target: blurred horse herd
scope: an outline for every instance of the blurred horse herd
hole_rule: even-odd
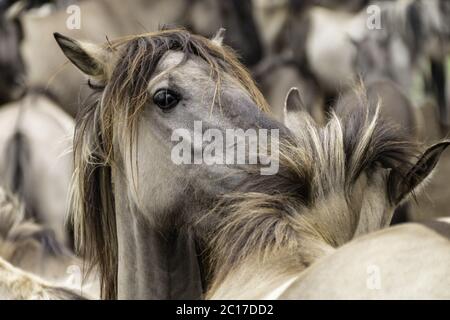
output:
[[[95,83],[88,83],[82,73],[67,62],[52,34],[57,32],[73,38],[103,43],[122,36],[151,32],[170,26],[183,27],[194,33],[211,39],[222,26],[226,30],[223,42],[235,51],[254,79],[271,107],[271,111],[277,120],[283,121],[286,94],[293,86],[298,89],[311,116],[318,124],[325,124],[329,113],[335,109],[344,114],[357,113],[358,105],[350,103],[358,98],[355,87],[365,87],[369,102],[380,105],[380,116],[399,126],[411,140],[430,143],[446,137],[450,129],[450,82],[447,78],[450,73],[450,1],[446,0],[341,0],[78,0],[0,0],[0,257],[19,269],[65,287],[79,289],[82,279],[83,262],[74,252],[73,230],[65,224],[74,169],[72,149],[75,119],[83,103],[96,87]],[[397,209],[393,223],[424,220],[450,215],[449,204],[450,155],[444,154],[426,191]],[[66,10],[73,5],[80,9],[80,28],[69,28],[67,21],[73,13]],[[84,281],[84,290],[94,297],[99,297],[97,279],[93,276]],[[70,298],[71,293],[63,291],[54,295],[59,298]]]

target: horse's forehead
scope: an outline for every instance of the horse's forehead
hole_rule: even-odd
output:
[[[184,57],[184,53],[179,51],[174,51],[170,50],[165,53],[160,60],[156,68],[156,72],[161,72],[176,66],[182,61]]]
[[[171,50],[166,53],[162,57],[156,68],[156,73],[160,74],[163,72],[172,70],[176,67],[182,67],[188,69],[190,73],[194,72],[199,73],[204,73],[207,68],[207,64],[201,58],[194,56],[190,56],[181,66],[180,64],[185,57],[185,53],[180,51],[175,51]]]

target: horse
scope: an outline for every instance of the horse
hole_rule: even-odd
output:
[[[297,277],[280,296],[280,299],[414,299],[449,299],[450,295],[448,289],[450,285],[449,277],[450,249],[450,219],[442,219],[433,221],[400,225],[370,234],[352,241],[328,256],[318,261]]]
[[[77,114],[79,103],[89,95],[89,90],[81,73],[71,66],[64,66],[65,62],[58,53],[57,49],[52,36],[52,32],[66,32],[70,36],[95,42],[105,41],[105,37],[115,38],[121,36],[148,31],[157,30],[161,24],[176,24],[187,26],[198,33],[211,34],[221,27],[227,27],[229,37],[225,40],[238,50],[244,61],[249,64],[253,64],[260,59],[260,48],[249,6],[249,0],[240,1],[196,0],[169,0],[161,1],[133,0],[125,3],[119,0],[88,0],[76,3],[82,15],[80,28],[68,28],[66,24],[73,16],[67,13],[65,8],[60,8],[52,11],[45,15],[38,14],[34,11],[25,11],[26,5],[22,5],[23,10],[16,10],[10,9],[23,28],[23,32],[26,36],[22,43],[21,56],[16,52],[11,52],[16,59],[22,56],[27,70],[27,85],[31,87],[44,87],[59,99],[64,110],[73,116]],[[17,1],[17,6],[22,3],[27,1]],[[16,37],[16,41],[22,40]]]
[[[70,116],[63,112],[54,99],[37,91],[30,90],[21,100],[4,105],[0,110],[0,126],[2,130],[0,134],[0,183],[19,196],[24,204],[27,217],[32,218],[55,232],[58,241],[70,247],[72,242],[70,233],[65,227],[65,217],[68,209],[69,189],[73,171],[73,167],[71,154],[72,144],[71,140],[74,132],[74,121]]]
[[[419,109],[413,106],[410,100],[396,83],[389,79],[385,78],[376,78],[370,73],[370,79],[362,79],[364,88],[361,88],[348,91],[340,96],[334,107],[339,114],[350,114],[355,111],[355,108],[361,108],[362,104],[358,100],[362,92],[366,92],[366,99],[371,102],[369,105],[373,107],[371,113],[376,111],[375,105],[379,107],[380,117],[386,121],[397,127],[399,131],[403,131],[403,134],[413,141],[422,141],[424,134],[423,130],[424,126],[424,120]],[[409,202],[404,202],[396,211],[391,223],[395,224],[410,221],[412,221],[412,215]]]
[[[363,234],[389,224],[394,208],[429,175],[447,143],[437,144],[423,153],[415,145],[363,113],[345,123],[337,120],[321,129],[300,130],[313,124],[292,128],[298,135],[268,114],[269,107],[248,73],[227,47],[222,44],[222,31],[211,40],[177,29],[120,38],[103,45],[94,45],[55,33],[55,38],[65,56],[90,78],[96,89],[90,101],[83,107],[75,129],[74,154],[75,175],[71,209],[77,249],[87,260],[98,266],[101,277],[102,297],[106,299],[168,299],[213,297],[234,267],[248,265],[250,259],[270,255],[279,248],[289,249],[288,260],[276,260],[275,264],[291,266],[291,262],[307,263],[323,251],[343,244],[355,235]],[[207,141],[216,140],[230,128],[244,130],[271,138],[256,151],[265,156],[254,164],[209,162],[192,163],[192,157],[211,147],[196,138],[196,121],[201,121],[203,128],[215,128],[215,133],[204,131]],[[231,283],[244,286],[265,279],[259,271],[248,267],[253,279]],[[317,251],[304,259],[296,259],[309,244]],[[261,171],[275,163],[279,169],[269,173]],[[176,161],[182,152],[187,158],[186,163]],[[237,142],[233,139],[225,145],[233,150]],[[315,241],[321,235],[327,239],[326,245]],[[255,145],[255,140],[248,137],[250,141],[244,152]],[[181,152],[179,143],[193,147]],[[302,214],[306,208],[313,208],[311,214]],[[332,208],[343,214],[332,214]],[[320,230],[313,231],[319,223]]]
[[[34,221],[25,217],[24,207],[17,197],[0,186],[0,270],[0,288],[7,283],[21,283],[17,289],[21,287],[25,289],[33,287],[25,284],[35,280],[37,286],[46,286],[51,283],[53,287],[58,285],[63,293],[63,287],[79,296],[98,297],[98,286],[94,277],[84,279],[82,274],[83,262],[72,254],[73,253],[57,240],[54,232],[50,229],[38,224]],[[4,298],[5,291],[0,289],[0,297]],[[8,273],[17,274],[10,278],[6,277]],[[18,281],[21,278],[28,278],[28,272],[31,279]],[[50,291],[51,287],[43,291]],[[10,286],[9,291],[14,290]]]
[[[202,171],[194,164],[187,173],[170,160],[170,147],[165,143],[170,140],[171,128],[187,126],[191,132],[194,123],[186,122],[181,111],[186,109],[194,119],[202,120],[205,128],[214,125],[230,126],[244,117],[256,118],[266,130],[271,122],[262,115],[260,108],[268,109],[267,104],[248,73],[227,47],[221,45],[222,35],[211,41],[183,30],[167,30],[140,36],[131,36],[111,43],[112,47],[92,46],[111,57],[103,64],[89,67],[90,61],[81,59],[77,51],[86,53],[89,58],[94,52],[87,53],[84,43],[57,34],[56,38],[67,58],[90,77],[98,91],[93,103],[84,108],[75,130],[75,167],[73,219],[75,234],[79,249],[86,255],[88,260],[98,264],[102,274],[103,298],[200,298],[203,293],[201,272],[197,254],[201,247],[201,241],[196,241],[192,227],[178,228],[179,225],[188,226],[202,210],[221,190],[232,188],[235,178],[222,179],[229,170],[221,165],[207,167],[211,170]],[[143,138],[153,140],[157,146],[151,151],[144,146],[129,149],[112,141],[133,138],[130,147],[144,142]],[[171,108],[181,99],[182,109],[175,109],[175,122],[169,127],[164,124],[161,130],[151,124],[162,125],[161,119],[169,117]],[[122,118],[139,119],[139,123],[125,124],[133,133],[122,135],[128,130],[111,127],[123,122]],[[124,103],[131,108],[116,108],[114,100],[120,97],[134,100]],[[127,84],[125,90],[141,91],[138,95],[129,95],[121,90],[123,79]],[[196,83],[198,89],[186,91],[186,83]],[[168,172],[176,173],[172,178],[164,176]],[[138,74],[141,81],[135,83],[134,75]],[[96,129],[107,131],[97,136]],[[219,179],[213,187],[209,181]],[[142,117],[131,116],[142,111]],[[204,186],[193,189],[192,184]],[[224,112],[226,119],[218,118]],[[145,183],[151,177],[151,186]],[[227,109],[220,107],[227,102]],[[174,189],[167,193],[166,187]],[[119,156],[120,149],[126,152]],[[99,200],[104,204],[97,207]]]
[[[374,264],[382,258],[392,262],[393,257],[389,251],[398,236],[401,245],[396,249],[409,258],[406,263],[388,267],[397,271],[409,269],[413,272],[421,272],[432,278],[434,270],[444,280],[448,274],[448,241],[439,247],[433,247],[433,232],[425,234],[426,247],[438,268],[425,272],[412,247],[405,248],[402,237],[422,239],[414,233],[416,227],[384,230],[385,234],[392,234],[387,241],[375,231],[388,226],[396,206],[406,200],[434,168],[440,155],[450,143],[446,141],[435,144],[422,153],[414,141],[403,140],[402,133],[383,121],[377,113],[370,115],[369,101],[362,95],[359,101],[367,107],[357,108],[352,114],[344,115],[333,113],[325,126],[318,125],[309,114],[297,90],[292,89],[286,98],[285,123],[299,139],[286,155],[281,154],[280,169],[286,161],[296,178],[284,173],[287,186],[298,177],[302,177],[303,194],[276,191],[272,194],[266,192],[266,187],[256,178],[249,183],[254,188],[261,188],[264,192],[258,193],[254,190],[225,195],[223,200],[209,214],[220,214],[223,218],[212,234],[212,258],[216,275],[207,296],[211,299],[299,299],[307,297],[326,298],[336,293],[339,286],[332,286],[328,293],[328,282],[321,279],[337,278],[335,282],[341,284],[351,278],[351,271],[366,272],[365,260],[352,260],[356,257],[366,257],[368,261],[371,253],[375,253]],[[448,296],[447,285],[435,280],[409,288],[427,290],[422,296]],[[342,288],[340,297],[365,297],[359,281],[354,287]],[[345,263],[350,264],[342,279],[338,270]],[[403,292],[400,287],[393,295],[397,297],[407,297],[409,293]],[[383,245],[372,249],[379,238]],[[303,295],[302,288],[307,288],[307,292]],[[419,170],[422,177],[417,180]]]

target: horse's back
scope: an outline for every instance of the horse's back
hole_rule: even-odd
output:
[[[357,239],[345,245],[332,254],[323,258],[305,270],[293,284],[282,294],[281,299],[450,299],[450,219],[442,219],[423,224],[411,223],[400,225],[379,231]]]

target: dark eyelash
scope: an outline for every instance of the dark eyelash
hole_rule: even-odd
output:
[[[89,88],[93,90],[103,90],[105,87],[106,86],[92,83],[91,79],[88,79],[87,83]]]

